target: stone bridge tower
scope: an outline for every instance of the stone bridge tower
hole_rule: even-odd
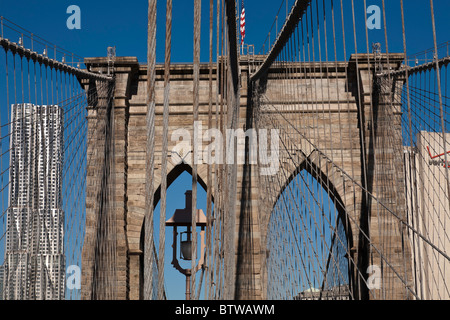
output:
[[[107,297],[119,299],[142,299],[143,269],[142,233],[145,213],[146,101],[147,65],[141,65],[134,57],[116,57],[114,64],[115,86],[111,88],[113,99],[99,89],[100,83],[83,82],[89,97],[89,138],[88,152],[94,161],[88,162],[86,228],[82,272],[82,299],[101,299]],[[337,118],[343,114],[346,136],[343,140],[342,159],[337,165],[347,172],[353,172],[355,179],[381,201],[388,203],[401,215],[405,215],[404,200],[404,183],[401,171],[390,167],[374,169],[394,160],[401,167],[402,155],[397,153],[397,149],[388,150],[381,148],[386,140],[391,138],[386,127],[394,121],[397,125],[393,130],[401,130],[400,106],[392,102],[392,96],[403,84],[393,82],[390,91],[376,89],[374,55],[351,55],[349,62],[331,63],[325,68],[336,76],[340,90],[336,90],[336,83],[319,81],[323,76],[316,69],[313,76],[320,84],[320,90],[331,92],[326,101],[319,99],[314,103],[330,108],[322,120],[332,123],[329,130],[337,129]],[[266,299],[267,277],[265,267],[267,226],[270,219],[271,209],[282,190],[261,198],[264,191],[260,181],[260,168],[255,165],[238,165],[235,211],[236,215],[236,237],[234,285],[234,299]],[[362,232],[370,236],[373,246],[383,246],[377,236],[379,228],[377,215],[386,214],[388,228],[399,229],[399,223],[361,193],[357,198],[346,191],[347,185],[340,180],[332,181],[339,173],[334,172],[315,150],[302,145],[298,156],[308,158],[332,184],[348,215],[349,225],[347,232],[351,252],[360,270],[366,270],[369,264],[370,247]],[[188,64],[172,64],[171,69],[171,87],[169,133],[182,128],[193,131],[193,107],[192,96],[193,66]],[[265,57],[255,57],[251,60],[243,56],[240,65],[240,80],[241,84],[239,118],[239,127],[245,130],[255,125],[253,113],[259,100],[255,93],[263,93],[270,99],[277,100],[277,74],[284,70],[271,69],[258,83],[249,83],[252,62]],[[199,119],[206,128],[208,121],[209,91],[209,65],[200,65],[200,98]],[[162,122],[164,67],[158,65],[156,81],[156,145],[162,145]],[[402,62],[402,54],[381,55],[377,62],[385,68],[399,69]],[[85,62],[90,71],[108,73],[108,58],[87,58]],[[176,165],[168,161],[168,187],[183,172],[192,170],[188,165]],[[392,231],[390,263],[403,264],[397,254],[403,243]],[[103,218],[99,216],[99,199],[111,199],[106,208],[112,230],[102,230]],[[161,159],[164,155],[158,152],[155,156],[155,206],[159,200]],[[353,289],[359,298],[367,298],[367,292],[362,289],[360,275],[353,269]],[[107,195],[101,196],[102,189],[101,168],[97,167],[99,163],[107,164],[109,190]],[[316,142],[322,152],[337,152],[330,148],[330,132],[325,132]],[[199,182],[205,189],[215,187],[207,185],[207,165],[198,165]],[[105,149],[104,136],[96,134],[108,125],[113,128],[109,137],[109,147]],[[216,96],[218,69],[213,68],[213,96]],[[373,162],[374,155],[382,149],[386,162]],[[404,296],[400,283],[391,296],[396,299]],[[381,185],[386,181],[395,181],[396,189]],[[286,170],[294,176],[299,168],[287,166]],[[394,141],[392,145],[401,149],[402,141]],[[352,157],[356,158],[357,168],[348,160]],[[105,154],[105,150],[114,150],[109,158]],[[337,101],[349,101],[344,105],[337,106]],[[173,148],[175,142],[169,142],[169,151]],[[113,254],[106,255],[107,250],[114,250]],[[383,172],[383,177],[378,176],[375,172]],[[380,130],[372,131],[374,125]],[[102,117],[108,121],[99,122]]]

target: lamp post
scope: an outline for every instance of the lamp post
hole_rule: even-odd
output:
[[[166,221],[166,227],[173,227],[173,257],[172,264],[175,269],[186,276],[186,300],[190,300],[190,295],[191,275],[199,271],[202,267],[204,263],[205,239],[205,228],[207,224],[207,220],[206,217],[201,209],[197,209],[197,213],[196,226],[201,228],[200,237],[201,235],[201,243],[200,258],[198,263],[194,270],[190,269],[185,269],[180,266],[177,256],[178,232],[178,227],[185,227],[186,231],[180,233],[180,258],[186,261],[190,261],[196,257],[192,257],[192,191],[188,190],[185,194],[185,209],[177,209],[172,217]]]

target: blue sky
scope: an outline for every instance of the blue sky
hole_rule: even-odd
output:
[[[0,0],[0,15],[67,50],[84,57],[105,56],[107,46],[116,46],[118,56],[136,56],[140,62],[145,63],[147,54],[147,1],[127,1],[47,0],[36,1],[26,0],[17,1]],[[408,53],[413,54],[432,47],[433,43],[430,21],[429,2],[425,0],[405,0],[406,27],[407,31]],[[193,54],[193,0],[174,0],[172,58],[174,63],[191,62]],[[247,35],[245,43],[255,45],[255,51],[259,51],[274,21],[282,0],[246,0]],[[386,17],[390,52],[403,52],[401,27],[401,17],[399,13],[399,1],[386,0]],[[169,188],[167,214],[169,218],[177,208],[184,208],[184,191],[190,189],[191,179],[190,175],[185,173]],[[450,0],[434,0],[438,43],[449,41],[450,22],[447,15],[450,10]],[[184,278],[172,269],[170,265],[167,268],[167,287],[170,299],[184,299]],[[207,62],[209,58],[209,0],[202,0],[202,62]],[[356,22],[356,30],[359,52],[366,52],[364,9],[362,0],[355,0]],[[164,34],[165,0],[158,3],[158,20],[157,35],[158,39],[157,62],[164,62]],[[350,0],[343,0],[345,8],[347,51],[348,55],[354,51]],[[78,5],[81,10],[81,30],[69,30],[66,26],[66,21],[70,15],[65,12],[70,5]],[[384,43],[384,32],[386,25],[380,30],[369,31],[369,44],[376,42]],[[199,186],[199,207],[206,211],[206,192]],[[286,9],[283,5],[277,25],[279,29],[285,17]],[[381,7],[382,0],[367,0],[367,6],[374,4]],[[172,237],[169,228],[167,241],[169,249]],[[168,253],[165,258],[170,263],[172,254]],[[288,0],[288,6],[292,5],[295,0]],[[342,47],[337,50],[342,53]]]
[[[130,5],[130,1],[89,1],[85,0],[57,1],[44,0],[40,1],[9,1],[1,0],[0,5],[0,14],[29,30],[48,39],[66,49],[85,57],[106,55],[106,47],[111,46],[117,46],[117,55],[124,56],[137,56],[140,62],[146,62],[147,39],[147,1],[132,1],[133,5]],[[193,1],[179,0],[174,0],[173,23],[173,62],[187,62],[192,61],[193,17]],[[265,37],[260,31],[259,25],[268,18],[271,24],[274,16],[273,11],[278,10],[279,5],[278,1],[265,1],[265,11],[259,10],[260,1],[253,1],[253,4],[248,3],[248,7],[258,8],[258,14],[248,16],[259,26],[257,30],[249,28],[249,38],[253,32],[255,38]],[[163,62],[164,46],[164,33],[165,1],[159,0],[158,5],[158,60]],[[66,12],[67,6],[77,4],[81,10],[81,30],[67,30],[66,21],[69,16]],[[208,41],[209,17],[209,1],[202,0],[203,11],[202,22],[203,41]],[[209,56],[207,43],[203,42],[205,50],[202,50],[202,60],[207,61]]]
[[[48,0],[35,1],[27,0],[19,1],[1,0],[0,5],[0,14],[25,28],[66,49],[84,57],[97,56],[105,56],[107,46],[117,46],[117,56],[137,56],[140,62],[146,62],[147,12],[147,1],[142,0],[130,2],[113,0],[109,1],[67,0],[62,1]],[[173,0],[173,40],[172,61],[177,62],[192,62],[193,0]],[[433,47],[430,25],[429,1],[424,0],[406,0],[405,5],[406,25],[410,54]],[[245,0],[247,24],[247,32],[246,43],[254,44],[257,52],[261,48],[283,0]],[[386,17],[388,26],[390,51],[402,51],[401,17],[399,13],[399,1],[386,1]],[[437,27],[439,31],[438,36],[438,43],[448,41],[449,22],[446,16],[450,9],[450,2],[446,0],[434,0]],[[209,0],[202,0],[202,61],[208,62]],[[366,52],[365,40],[363,0],[356,0],[355,4],[357,35],[359,39],[358,48]],[[164,34],[165,0],[158,2],[158,61],[163,62],[164,46]],[[68,30],[65,22],[69,16],[66,12],[68,5],[77,4],[81,10],[81,30]],[[370,42],[384,42],[384,24],[382,30],[369,31]],[[350,15],[346,14],[347,35],[350,42],[353,34]],[[351,13],[351,0],[344,0],[345,13]],[[374,4],[381,7],[381,0],[367,0],[367,6]],[[284,20],[286,10],[283,5],[279,20]],[[292,5],[295,0],[288,0],[288,6]],[[347,45],[350,49],[355,46]]]

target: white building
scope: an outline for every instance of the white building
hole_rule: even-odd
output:
[[[450,255],[450,214],[448,180],[450,176],[450,149],[450,134],[446,134],[446,141],[444,141],[442,133],[434,133],[421,131],[417,135],[416,148],[405,148],[405,177],[406,181],[408,222],[416,232],[410,230],[410,240],[412,255],[413,277],[416,292],[420,299],[435,300],[450,299],[450,263],[442,254]]]
[[[26,300],[63,299],[65,284],[64,227],[64,215],[62,208],[63,129],[63,110],[57,106],[38,106],[30,104],[12,105],[12,113],[11,120],[9,205],[7,215],[7,225],[3,282],[3,298],[10,300]]]

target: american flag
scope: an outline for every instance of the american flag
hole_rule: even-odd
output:
[[[243,44],[245,37],[245,23],[246,25],[245,19],[245,15],[244,0],[242,0],[241,8],[242,6],[242,8],[240,20],[240,25],[241,41],[241,45]]]

